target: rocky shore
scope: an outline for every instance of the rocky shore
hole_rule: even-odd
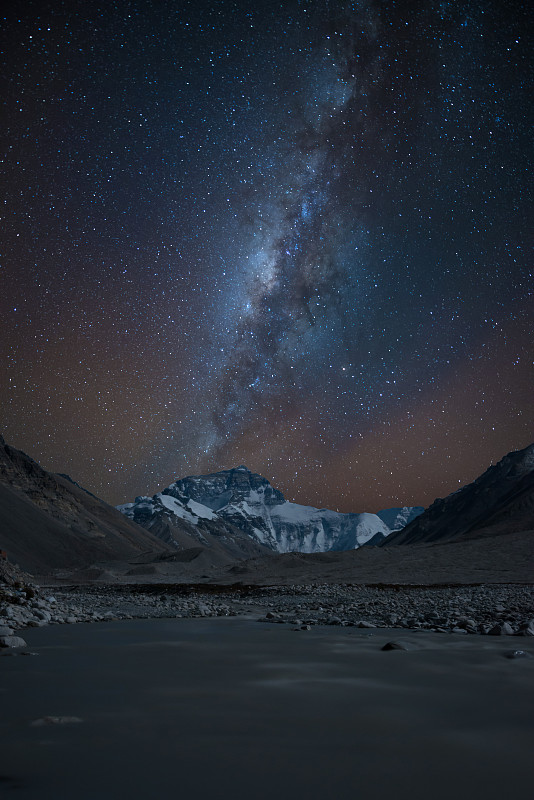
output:
[[[0,648],[24,647],[25,642],[17,633],[25,628],[59,624],[84,623],[123,619],[219,617],[224,616],[253,615],[260,622],[268,624],[286,624],[305,630],[315,625],[353,626],[363,628],[396,628],[460,634],[534,636],[534,587],[527,585],[487,585],[436,587],[325,585],[283,586],[270,587],[236,586],[232,587],[173,585],[56,587],[52,590],[21,584],[0,586]]]

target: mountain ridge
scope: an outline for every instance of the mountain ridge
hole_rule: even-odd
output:
[[[233,468],[203,475],[194,475],[178,479],[160,492],[151,497],[137,497],[133,503],[123,504],[117,507],[125,515],[153,530],[162,516],[168,511],[197,525],[199,519],[228,523],[244,532],[253,541],[277,553],[292,552],[323,552],[354,549],[372,541],[374,545],[387,537],[397,526],[402,527],[415,516],[423,511],[422,507],[405,507],[385,510],[377,513],[345,514],[327,509],[319,509],[286,501],[281,491],[272,486],[266,478],[241,465]]]
[[[534,529],[534,443],[523,449],[510,452],[473,481],[444,498],[438,498],[425,511],[402,530],[388,538],[381,546],[387,546],[442,542],[519,532]]]

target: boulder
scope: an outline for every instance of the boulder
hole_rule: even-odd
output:
[[[6,636],[0,636],[0,647],[5,648],[13,648],[26,647],[27,643],[20,637],[13,635],[8,635]]]

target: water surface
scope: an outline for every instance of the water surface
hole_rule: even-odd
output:
[[[35,657],[0,657],[0,795],[8,797],[71,800],[168,797],[277,799],[294,798],[376,798],[477,800],[530,795],[531,779],[529,772],[534,744],[534,659],[506,659],[503,653],[519,647],[534,654],[534,640],[514,637],[486,637],[328,627],[296,632],[286,625],[263,624],[243,618],[218,619],[140,620],[31,629],[23,633]],[[382,652],[383,643],[398,638],[411,640],[417,650]],[[80,718],[80,722],[35,726],[31,723],[48,716]]]

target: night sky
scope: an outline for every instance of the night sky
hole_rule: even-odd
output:
[[[159,490],[178,477],[246,464],[298,502],[348,511],[373,511],[393,505],[427,504],[469,482],[504,454],[534,441],[534,416],[531,152],[532,40],[527,2],[245,1],[25,2],[11,5],[2,25],[2,234],[0,272],[1,431],[6,439],[52,470],[64,472],[112,504]]]

